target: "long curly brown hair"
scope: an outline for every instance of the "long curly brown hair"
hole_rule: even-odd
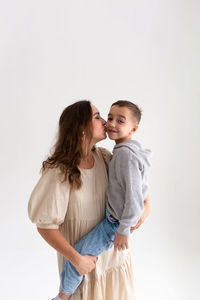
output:
[[[89,147],[92,137],[92,110],[90,101],[86,100],[75,102],[75,103],[65,108],[62,113],[59,120],[59,127],[57,136],[57,140],[54,146],[53,154],[46,159],[42,164],[42,172],[47,168],[59,168],[64,175],[64,181],[68,179],[71,186],[72,187],[80,188],[82,184],[81,175],[78,165],[80,164],[81,159],[85,154],[82,149],[83,139],[83,134],[87,139]]]

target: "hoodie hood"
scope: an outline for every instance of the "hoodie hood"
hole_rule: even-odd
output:
[[[150,149],[142,149],[141,145],[138,141],[134,140],[129,140],[115,145],[113,151],[114,152],[118,149],[122,147],[125,147],[132,151],[140,162],[145,166],[149,168],[151,165],[149,160],[151,156],[152,152]]]

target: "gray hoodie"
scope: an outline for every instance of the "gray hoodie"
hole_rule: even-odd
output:
[[[131,226],[135,226],[143,213],[144,201],[147,195],[147,191],[148,187],[147,182],[147,172],[150,167],[149,157],[152,152],[148,149],[142,149],[140,143],[135,140],[129,140],[115,145],[113,152],[113,156],[109,164],[109,183],[107,191],[107,208],[114,217],[119,220],[120,224],[117,232],[123,235],[129,235]]]

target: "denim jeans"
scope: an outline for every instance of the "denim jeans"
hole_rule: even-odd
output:
[[[90,232],[80,240],[74,245],[74,249],[82,255],[91,255],[95,257],[111,248],[114,243],[115,232],[116,233],[119,226],[119,221],[115,220],[110,214],[106,208],[106,218],[100,223]],[[83,275],[80,275],[72,264],[67,260],[64,265],[61,276],[61,289],[64,294],[73,294],[77,288],[80,284],[83,278]]]

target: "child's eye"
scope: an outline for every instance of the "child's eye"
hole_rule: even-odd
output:
[[[109,116],[107,120],[110,121],[113,119],[110,117]]]
[[[125,123],[121,120],[118,120],[118,123]]]

